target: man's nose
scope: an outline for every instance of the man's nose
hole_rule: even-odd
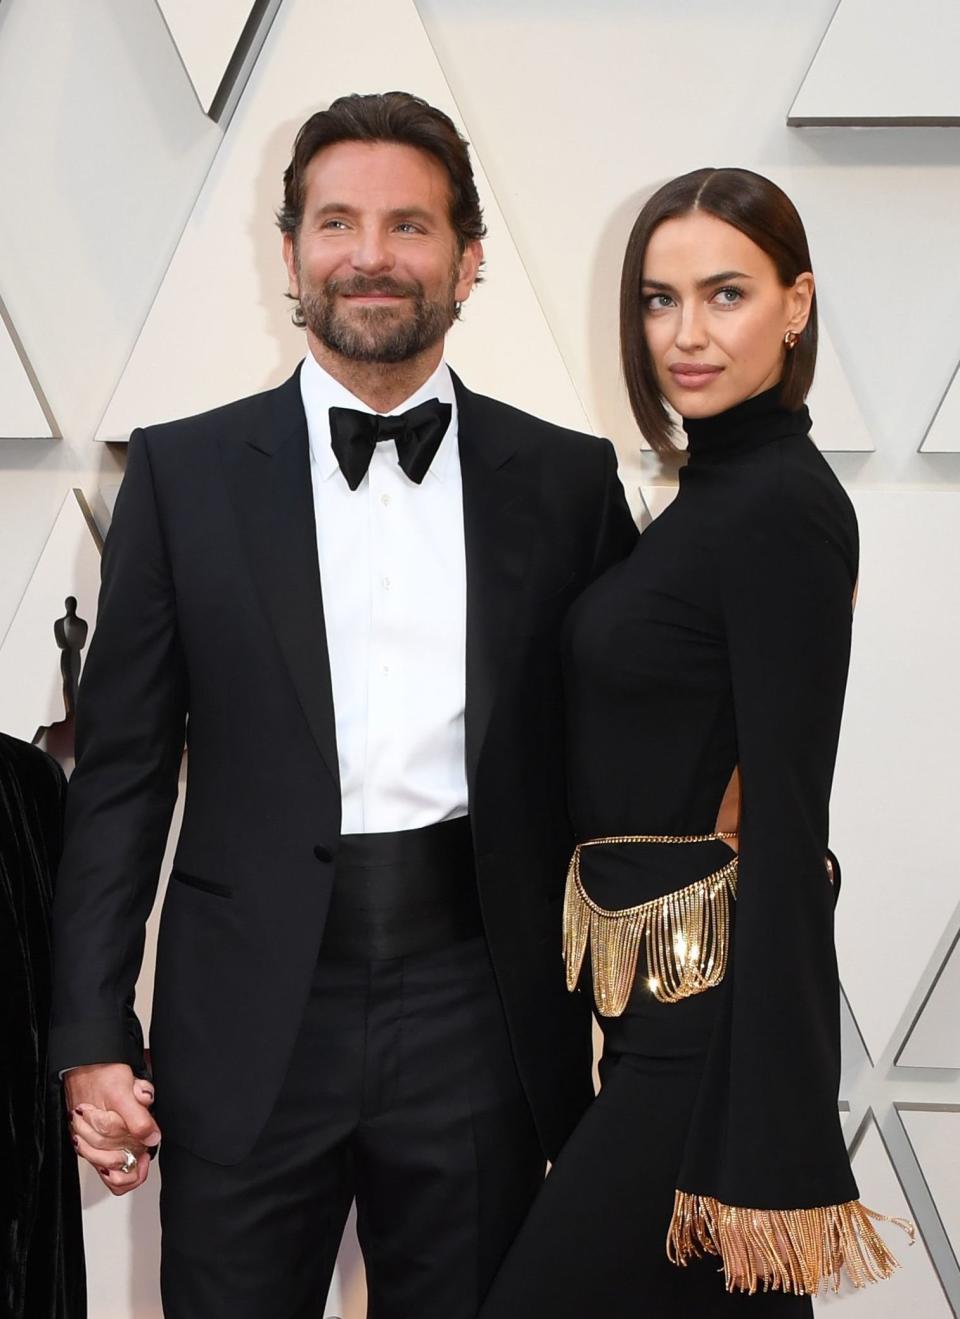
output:
[[[366,274],[376,274],[391,269],[394,263],[394,258],[384,235],[377,228],[359,231],[352,255],[352,264],[355,269]]]

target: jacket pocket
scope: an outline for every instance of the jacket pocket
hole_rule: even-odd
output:
[[[216,896],[229,899],[233,897],[233,890],[230,886],[203,879],[174,868],[169,877],[185,885]]]

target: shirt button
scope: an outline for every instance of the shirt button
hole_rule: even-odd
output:
[[[382,666],[382,674],[385,676],[389,676],[390,672],[390,667],[386,664]]]
[[[390,506],[391,500],[390,495],[387,493],[383,493],[380,497],[380,501],[383,506],[386,507]]]
[[[382,585],[385,590],[390,590],[391,586],[391,579],[388,577],[384,577],[382,580]]]
[[[314,855],[317,860],[323,862],[328,863],[332,861],[334,855],[333,850],[323,845],[319,844],[314,847]]]

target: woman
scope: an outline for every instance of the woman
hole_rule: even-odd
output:
[[[58,1081],[48,1078],[48,1020],[50,1005],[51,911],[53,880],[61,849],[65,779],[57,763],[38,748],[0,732],[0,1003],[0,1111],[4,1116],[0,1136],[0,1315],[5,1319],[83,1319],[87,1316],[79,1182]]]
[[[676,500],[646,532],[632,556],[606,573],[577,602],[568,621],[565,660],[571,809],[580,843],[571,862],[563,920],[568,987],[593,995],[604,1038],[600,1094],[566,1145],[488,1298],[482,1319],[642,1316],[812,1315],[810,1294],[845,1271],[855,1284],[887,1276],[896,1264],[860,1203],[838,1120],[839,998],[832,925],[839,873],[827,854],[828,808],[848,663],[859,542],[852,505],[810,439],[805,398],[813,377],[817,337],[816,297],[806,237],[797,210],[777,186],[750,171],[702,169],[668,183],[642,209],[628,242],[621,291],[621,353],[632,409],[645,436],[660,453],[674,449],[668,404],[682,417],[689,455]]]

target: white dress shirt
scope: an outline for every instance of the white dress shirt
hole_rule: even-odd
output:
[[[350,490],[331,447],[328,408],[338,406],[371,413],[371,409],[330,376],[308,352],[299,380],[308,428],[320,572],[332,684],[342,800],[342,834],[410,830],[468,813],[464,741],[466,586],[463,510],[456,398],[449,370],[444,362],[415,394],[391,411],[397,414],[434,397],[453,406],[450,424],[421,486],[411,481],[398,465],[395,441],[378,442],[367,474],[355,492]]]

